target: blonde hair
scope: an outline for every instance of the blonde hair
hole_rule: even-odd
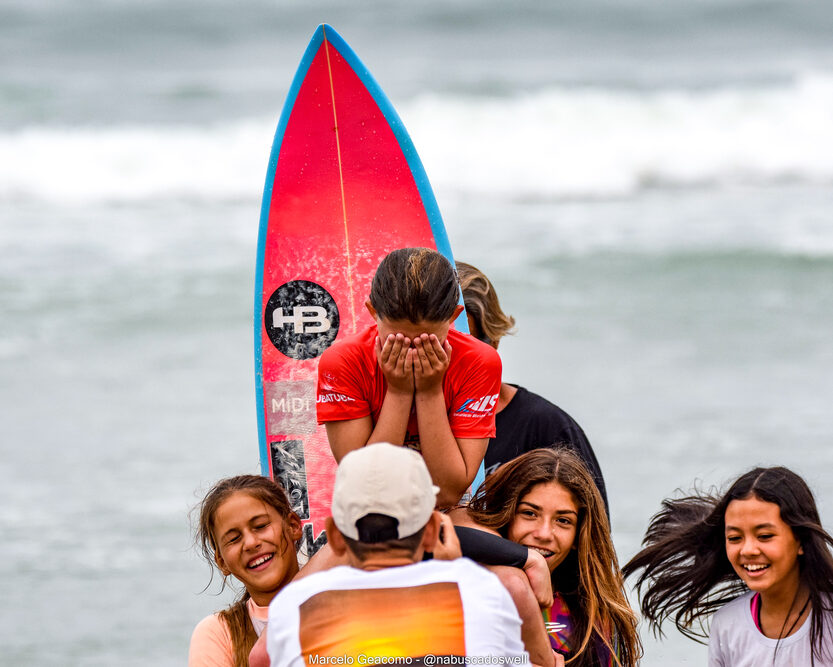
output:
[[[498,297],[492,284],[482,272],[472,265],[458,261],[456,267],[462,291],[467,315],[471,316],[477,330],[469,332],[474,336],[497,348],[499,340],[505,335],[514,333],[515,319],[502,311]]]

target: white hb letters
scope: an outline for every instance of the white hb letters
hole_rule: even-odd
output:
[[[282,328],[289,324],[293,324],[295,334],[316,333],[322,333],[330,330],[331,326],[331,322],[327,317],[327,311],[323,306],[306,305],[302,306],[294,306],[291,315],[284,315],[283,308],[279,307],[273,311],[272,320],[273,327],[278,328]]]

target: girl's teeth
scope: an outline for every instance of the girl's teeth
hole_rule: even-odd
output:
[[[250,569],[258,566],[266,562],[271,559],[271,558],[272,557],[267,555],[257,559],[251,563],[249,565]]]
[[[744,568],[748,571],[758,571],[764,569],[768,567],[768,565],[745,565]]]

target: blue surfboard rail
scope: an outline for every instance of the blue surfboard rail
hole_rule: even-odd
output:
[[[269,454],[266,433],[265,415],[263,410],[262,341],[261,303],[263,288],[263,275],[268,223],[276,168],[285,131],[299,91],[311,64],[324,39],[324,25],[322,24],[315,32],[303,55],[292,82],[278,122],[270,153],[263,193],[259,223],[254,298],[254,323],[255,375],[259,452],[262,475],[269,476]]]

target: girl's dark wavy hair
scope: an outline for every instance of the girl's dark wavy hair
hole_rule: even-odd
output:
[[[745,592],[746,588],[725,554],[725,514],[730,501],[755,498],[778,505],[783,522],[790,526],[804,553],[799,558],[800,581],[809,592],[813,612],[810,631],[813,659],[820,659],[829,648],[823,645],[822,636],[825,613],[830,613],[833,599],[833,538],[823,529],[812,491],[801,477],[785,467],[757,467],[737,479],[723,496],[713,492],[663,500],[661,511],[653,517],[643,541],[643,548],[622,568],[626,578],[642,570],[636,581],[636,588],[640,596],[642,613],[656,636],[662,636],[661,624],[671,617],[680,632],[701,643],[708,635],[706,620],[713,612]]]

